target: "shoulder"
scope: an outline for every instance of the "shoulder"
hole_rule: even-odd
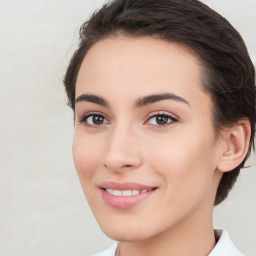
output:
[[[222,230],[215,230],[216,236],[218,237],[218,241],[216,245],[209,255],[208,256],[246,256],[240,252],[236,247],[232,241],[229,235],[226,231]]]
[[[115,244],[106,250],[105,250],[94,255],[92,256],[115,256],[116,249],[117,247],[117,243]]]

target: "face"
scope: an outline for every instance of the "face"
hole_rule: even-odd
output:
[[[91,208],[101,228],[107,235],[116,240],[129,241],[143,240],[186,227],[195,227],[210,220],[216,190],[220,178],[216,172],[220,151],[220,142],[216,138],[212,120],[212,105],[210,96],[202,90],[202,70],[198,59],[189,51],[180,45],[153,38],[133,38],[122,37],[114,39],[108,38],[94,44],[85,57],[78,75],[76,87],[75,128],[73,147],[73,158],[84,192]]]

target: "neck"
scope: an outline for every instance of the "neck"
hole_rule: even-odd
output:
[[[139,256],[143,255],[152,256],[156,255],[161,256],[167,255],[184,256],[190,255],[191,256],[204,256],[209,254],[214,247],[216,242],[215,240],[214,231],[212,223],[212,213],[206,212],[201,212],[204,210],[201,208],[200,210],[192,214],[189,219],[185,220],[173,227],[162,233],[148,239],[140,241],[130,242],[120,242],[118,252],[119,250],[119,256]],[[207,216],[203,218],[202,216]]]

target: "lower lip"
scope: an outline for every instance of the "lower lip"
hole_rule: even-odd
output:
[[[149,197],[156,190],[152,190],[148,192],[139,194],[138,195],[128,196],[115,196],[107,192],[106,190],[102,189],[102,197],[107,204],[114,208],[123,209],[127,209],[136,205]]]

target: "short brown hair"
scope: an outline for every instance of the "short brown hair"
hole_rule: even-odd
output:
[[[256,118],[256,105],[255,70],[250,58],[244,42],[240,35],[227,20],[204,4],[197,0],[115,0],[109,2],[91,16],[90,19],[83,24],[80,30],[80,43],[70,62],[64,79],[64,83],[69,102],[68,103],[74,111],[75,107],[75,89],[77,76],[82,62],[87,52],[94,43],[104,38],[121,34],[132,37],[143,36],[150,36],[181,44],[192,50],[199,58],[203,64],[205,77],[204,82],[204,89],[211,95],[214,107],[213,113],[214,125],[218,132],[222,128],[233,124],[241,118],[245,117],[249,119],[251,126],[251,131],[250,142],[247,155],[241,164],[231,171],[224,173],[217,190],[215,201],[215,206],[224,200],[233,186],[251,151],[254,147],[255,126]]]

